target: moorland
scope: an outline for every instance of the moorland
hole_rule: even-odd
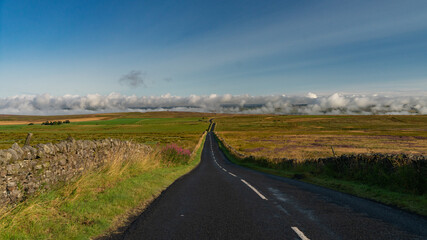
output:
[[[237,150],[256,157],[283,158],[302,160],[334,156],[333,150],[336,155],[366,153],[388,153],[427,154],[427,115],[395,116],[376,115],[372,116],[293,116],[263,115],[248,115],[246,116],[237,116],[219,117],[215,119],[217,123],[216,130],[225,140]]]
[[[221,142],[220,146],[231,161],[244,166],[272,174],[293,178],[371,199],[423,215],[427,215],[427,161],[426,157],[427,149],[427,116],[423,115],[401,116],[285,116],[263,115],[248,115],[244,116],[216,117],[216,134]]]
[[[326,174],[315,175],[316,169],[308,164],[302,164],[295,168],[279,168],[270,162],[276,163],[281,159],[289,159],[302,163],[317,159],[359,154],[397,154],[425,156],[427,152],[427,115],[397,116],[305,116],[249,115],[175,112],[149,112],[147,113],[116,113],[81,115],[51,116],[26,116],[0,115],[0,149],[6,149],[16,142],[22,146],[28,133],[33,133],[31,144],[59,142],[70,137],[77,140],[93,140],[109,138],[130,141],[151,147],[152,151],[145,155],[130,152],[126,160],[120,152],[111,156],[107,165],[99,170],[88,172],[71,182],[61,185],[50,191],[41,192],[10,209],[0,209],[0,238],[9,239],[41,239],[58,237],[83,238],[98,236],[113,231],[127,222],[122,219],[131,219],[131,216],[139,213],[165,188],[178,178],[199,164],[204,131],[208,129],[211,118],[216,124],[215,133],[225,142],[240,154],[249,157],[250,162],[238,158],[223,145],[223,151],[234,162],[251,168],[269,173],[298,179],[393,205],[424,215],[427,204],[426,193],[401,191],[349,178],[342,178]],[[180,152],[192,152],[191,159],[183,162],[178,161]],[[67,121],[71,123],[56,125],[41,125],[47,121]],[[403,175],[395,175],[400,178],[410,177],[412,169],[404,168]],[[421,176],[425,176],[426,172],[420,172]]]

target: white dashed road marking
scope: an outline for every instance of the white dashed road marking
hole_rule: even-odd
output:
[[[301,231],[296,227],[291,227],[294,232],[303,240],[310,240],[310,239],[306,237],[302,231]]]
[[[240,180],[244,183],[256,193],[263,199],[265,200],[269,200],[263,195],[255,188],[243,179]]]

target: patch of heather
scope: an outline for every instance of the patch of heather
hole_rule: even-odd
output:
[[[180,164],[184,163],[184,164],[188,163],[191,157],[191,153],[190,150],[181,148],[181,147],[174,143],[170,143],[172,144],[168,144],[164,147],[163,147],[161,152],[165,160],[169,163],[174,163],[174,164],[178,163]]]
[[[414,136],[413,138],[418,139],[426,139],[427,141],[427,137],[418,136]]]
[[[291,147],[292,146],[283,146],[285,147],[275,148],[271,151],[271,153],[276,154],[278,154],[285,151],[289,150]]]
[[[340,145],[334,145],[334,147],[339,148],[358,148],[356,146],[352,145],[347,145],[344,144]]]
[[[317,142],[316,142],[309,145],[313,146],[322,147],[326,144],[322,144]]]
[[[257,138],[253,138],[245,141],[250,142],[257,142],[262,140],[258,138]]]
[[[246,149],[245,152],[253,152],[251,153],[256,152],[257,152],[261,151],[265,149],[264,147],[257,147],[259,148]]]

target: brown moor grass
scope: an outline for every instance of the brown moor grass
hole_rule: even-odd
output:
[[[286,158],[302,160],[333,156],[333,150],[337,155],[348,154],[373,153],[394,153],[419,154],[423,155],[427,154],[427,115],[401,116],[292,116],[262,115],[234,115],[230,116],[220,116],[215,119],[217,123],[216,132],[237,150],[245,154],[257,157],[276,158]]]

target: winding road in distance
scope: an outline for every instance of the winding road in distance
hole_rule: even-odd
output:
[[[193,171],[179,179],[167,189],[120,235],[111,236],[112,239],[310,239],[314,240],[321,239],[427,239],[427,219],[374,202],[313,185],[290,179],[269,175],[238,166],[228,161],[219,149],[212,132],[208,132],[203,151],[201,162]]]

